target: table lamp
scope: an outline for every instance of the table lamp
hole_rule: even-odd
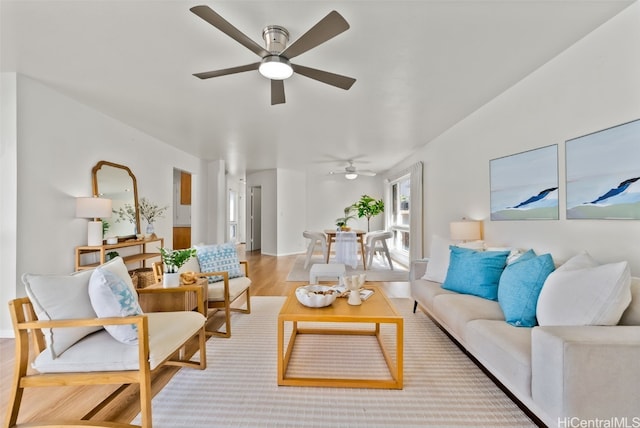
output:
[[[80,197],[76,199],[76,217],[83,218],[89,218],[93,219],[88,224],[88,246],[100,246],[103,242],[103,230],[100,218],[105,217],[111,217],[112,211],[112,201],[109,199],[94,197]]]
[[[463,220],[450,223],[450,235],[451,239],[455,240],[459,240],[464,242],[468,241],[481,240],[481,221],[476,221],[463,219]]]

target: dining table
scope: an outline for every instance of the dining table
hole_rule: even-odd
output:
[[[364,245],[365,236],[367,232],[363,230],[352,230],[344,231],[347,232],[354,232],[356,235],[357,241],[360,245],[360,252],[362,257],[362,261],[364,270],[366,270],[365,243]],[[327,250],[326,263],[329,263],[330,256],[332,243],[336,241],[336,236],[339,231],[335,229],[327,229],[323,231],[327,237]]]

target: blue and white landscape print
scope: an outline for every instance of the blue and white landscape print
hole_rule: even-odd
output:
[[[496,159],[490,161],[491,199],[491,220],[558,220],[558,165],[557,144],[505,157]]]
[[[640,219],[640,120],[631,122],[571,140],[566,142],[567,208],[567,219]]]

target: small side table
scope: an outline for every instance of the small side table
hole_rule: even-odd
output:
[[[208,291],[208,283],[206,278],[199,278],[195,284],[186,285],[170,288],[164,288],[160,282],[147,287],[135,290],[139,293],[139,302],[141,307],[144,312],[158,312],[192,310],[197,310],[206,317],[207,315]],[[202,299],[199,302],[198,295]]]
[[[317,284],[318,278],[321,277],[337,277],[342,284],[342,280],[346,272],[346,268],[344,264],[335,263],[331,264],[313,264],[310,269],[310,273],[309,284]]]

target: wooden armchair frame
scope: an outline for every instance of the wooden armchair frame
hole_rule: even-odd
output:
[[[232,301],[230,293],[229,272],[221,271],[223,272],[204,272],[198,273],[198,277],[206,278],[213,276],[222,276],[224,285],[223,300],[219,301],[208,300],[208,318],[219,310],[224,310],[225,316],[225,331],[221,332],[217,331],[211,331],[207,330],[207,335],[213,335],[226,338],[231,337],[231,312],[238,312],[248,314],[251,312],[250,299],[250,287],[247,287],[245,291],[238,294]],[[231,307],[232,303],[239,299],[244,293],[246,297],[245,307]],[[240,261],[240,265],[244,268],[245,277],[249,277],[249,266],[248,261]]]
[[[251,312],[250,299],[250,287],[240,293],[231,300],[229,273],[225,271],[218,272],[196,272],[196,276],[207,279],[212,276],[222,276],[224,285],[223,300],[218,301],[208,300],[207,320],[219,310],[224,310],[225,314],[225,332],[216,331],[206,330],[207,336],[215,336],[227,338],[231,337],[231,312],[238,312],[248,314]],[[152,266],[156,282],[162,282],[163,268],[162,262],[154,262]],[[246,297],[245,307],[231,307],[233,303],[244,294]],[[245,276],[249,278],[249,262],[244,260],[239,262],[243,268]]]
[[[199,344],[200,357],[198,362],[181,358],[183,349],[193,336],[176,348],[174,353],[151,371],[149,360],[149,331],[147,315],[124,317],[38,321],[31,302],[27,296],[9,301],[9,308],[15,334],[15,362],[14,375],[9,402],[9,407],[4,424],[5,428],[21,426],[48,426],[71,427],[85,426],[102,427],[133,427],[137,425],[109,422],[100,422],[88,420],[91,416],[111,402],[123,388],[119,389],[100,403],[79,421],[64,421],[38,422],[16,425],[24,389],[30,387],[67,386],[113,384],[139,384],[140,392],[141,428],[152,428],[151,389],[151,375],[164,365],[183,366],[197,368],[202,370],[206,369],[206,336],[204,326],[197,333]],[[87,372],[41,373],[27,374],[29,363],[46,348],[42,329],[91,326],[135,324],[138,332],[138,352],[139,370]],[[154,293],[181,292],[197,292],[200,313],[205,313],[201,286],[184,286],[176,289],[153,290]],[[31,335],[31,348],[28,342]]]

